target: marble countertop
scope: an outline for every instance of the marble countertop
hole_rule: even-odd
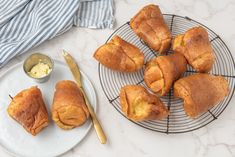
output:
[[[72,54],[79,64],[82,70],[85,71],[93,83],[97,92],[98,100],[98,116],[107,135],[108,141],[107,145],[101,145],[98,140],[93,128],[81,143],[71,150],[60,157],[87,157],[98,156],[107,157],[111,156],[116,157],[120,156],[127,157],[133,156],[138,157],[153,157],[157,156],[162,157],[178,156],[183,157],[202,157],[200,156],[211,157],[220,156],[227,157],[231,157],[235,156],[235,95],[226,109],[217,120],[198,130],[184,134],[168,135],[147,130],[132,123],[119,114],[107,100],[99,82],[98,71],[98,65],[92,56],[97,47],[104,43],[109,36],[114,31],[109,29],[103,30],[99,30],[80,28],[73,28],[64,34],[44,43],[37,47],[32,49],[25,54],[15,58],[3,68],[0,70],[1,74],[11,66],[22,60],[32,52],[41,52],[49,55],[58,60],[63,60],[60,54],[62,48],[66,49]],[[235,56],[235,33],[234,29],[235,25],[235,0],[225,0],[221,1],[217,0],[159,0],[115,0],[116,12],[116,21],[115,28],[126,22],[141,8],[147,4],[154,3],[159,5],[163,13],[167,13],[187,16],[204,24],[217,33],[225,42],[231,51],[234,58]],[[1,147],[0,150],[0,157],[10,157]]]

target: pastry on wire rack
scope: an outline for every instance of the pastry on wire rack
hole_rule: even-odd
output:
[[[165,53],[170,47],[171,41],[171,33],[165,21],[161,12],[160,8],[156,5],[150,4],[152,5],[148,5],[143,8],[132,18],[130,22],[130,26],[132,29],[136,34],[138,36],[151,48],[157,52],[161,53]]]
[[[166,118],[169,114],[169,112],[163,103],[158,97],[154,95],[149,93],[145,88],[139,85],[129,85],[122,87],[120,93],[120,101],[122,110],[126,117],[134,121],[153,120],[161,119]]]
[[[144,61],[144,55],[140,50],[139,48],[132,44],[124,40],[120,37],[116,35],[107,43],[98,48],[94,54],[94,58],[101,63],[101,64],[110,69],[123,72],[134,72],[138,70],[143,67]]]
[[[203,27],[199,26],[200,27],[194,27],[185,32],[184,34],[178,35],[176,37],[173,41],[173,51],[178,52],[184,55],[188,62],[196,71],[201,72],[208,72],[212,69],[215,59],[212,47],[210,42],[209,39],[207,31]]]
[[[224,99],[228,94],[229,92],[228,81],[221,76],[214,76],[214,75],[199,73],[201,74],[196,74],[185,77],[180,79],[175,82],[174,87],[174,94],[175,96],[183,99],[184,103],[184,109],[187,115],[192,118],[195,118],[199,115],[207,111]]]
[[[175,80],[177,80],[186,70],[187,66],[187,62],[184,56],[178,53],[174,53],[176,54],[172,54],[165,56],[159,56],[154,58],[148,62],[144,72],[144,80],[146,84],[153,92],[158,94],[160,95],[164,95],[169,91]]]

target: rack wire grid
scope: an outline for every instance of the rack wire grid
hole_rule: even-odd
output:
[[[234,93],[235,77],[235,65],[234,60],[230,51],[222,39],[214,32],[206,26],[190,18],[171,14],[163,14],[165,20],[172,33],[173,37],[179,34],[182,34],[189,29],[196,26],[202,26],[208,31],[209,37],[211,43],[216,57],[211,74],[224,76],[228,81],[230,90],[228,96],[222,101],[217,105],[212,108],[195,119],[192,119],[187,116],[184,111],[182,99],[177,98],[173,96],[173,92],[172,88],[167,95],[160,97],[160,98],[167,106],[171,114],[167,118],[160,120],[151,120],[140,122],[132,122],[144,128],[158,132],[169,134],[183,133],[195,130],[203,127],[213,121],[217,119],[219,115],[223,112],[229,103]],[[118,112],[125,116],[122,112],[120,104],[119,93],[122,86],[129,85],[141,85],[148,89],[143,80],[144,68],[136,72],[132,73],[124,73],[111,70],[99,64],[98,69],[99,73],[99,77],[102,88],[108,100],[115,108]],[[154,57],[158,56],[159,54],[155,52],[144,43],[132,30],[129,25],[129,22],[127,22],[114,31],[111,35],[106,42],[108,42],[113,36],[118,35],[122,37],[125,40],[133,44],[139,48],[144,53],[145,59],[145,63]],[[191,74],[198,73],[189,66],[188,66],[184,76],[193,75]],[[172,53],[171,49],[168,53]]]

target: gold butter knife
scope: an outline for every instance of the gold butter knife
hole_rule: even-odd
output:
[[[70,69],[76,81],[84,96],[87,107],[91,116],[91,119],[93,123],[95,129],[98,137],[101,143],[104,144],[105,144],[107,140],[104,132],[97,118],[92,106],[90,104],[82,86],[81,79],[80,71],[78,66],[75,61],[69,53],[64,50],[63,49],[62,55],[63,53],[64,58]]]

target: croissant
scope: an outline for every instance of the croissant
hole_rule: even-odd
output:
[[[144,62],[144,55],[140,50],[140,49],[133,45],[127,42],[118,36],[117,35],[112,38],[112,40],[105,44],[99,48],[98,48],[94,54],[94,58],[100,62],[103,65],[113,70],[124,72],[133,72],[138,70],[143,66]]]
[[[162,13],[158,6],[156,5],[150,4],[152,5],[148,5],[143,8],[132,18],[130,22],[130,26],[135,33],[151,48],[156,51],[160,53],[164,53],[165,52],[170,48],[171,38],[171,33],[167,25],[164,20]]]
[[[66,80],[65,80],[58,82],[56,85],[56,89],[53,100],[52,109],[52,118],[55,123],[61,128],[66,130],[74,128],[81,125],[85,123],[89,117],[89,112],[85,103],[84,99],[83,94],[77,85],[77,84],[72,81]]]
[[[167,56],[161,56],[154,58],[148,62],[144,73],[144,80],[146,84],[152,91],[161,95],[165,95],[170,89],[175,80],[177,80],[186,70],[187,66],[187,62],[183,55],[182,55],[178,53],[174,53],[176,54],[171,54]]]
[[[229,89],[227,80],[225,79],[221,76],[215,76],[208,74],[195,74],[187,77],[182,78],[175,82],[174,87],[174,94],[175,96],[183,99],[184,101],[184,109],[186,113],[189,117],[194,118],[201,114],[202,113],[207,111],[211,108],[216,105],[221,101],[228,95]]]
[[[210,42],[209,39],[207,31],[202,27],[194,27],[184,33],[186,34],[184,34],[176,36],[176,37],[173,42],[173,51],[178,52],[184,55],[188,62],[196,71],[201,72],[208,72],[212,69],[214,61],[214,55],[212,47]]]
[[[42,96],[40,89],[36,87],[31,87],[20,92],[14,97],[13,97],[11,102],[8,107],[7,111],[9,115],[24,127],[26,131],[27,131],[34,136],[38,134],[41,130],[47,126],[48,126],[48,114]]]
[[[128,118],[134,121],[152,120],[161,119],[162,119],[168,116],[169,112],[168,111],[161,100],[157,97],[156,96],[149,93],[144,87],[137,85],[128,85],[123,87],[122,86],[120,93],[120,99],[121,107],[123,112],[127,117]]]

